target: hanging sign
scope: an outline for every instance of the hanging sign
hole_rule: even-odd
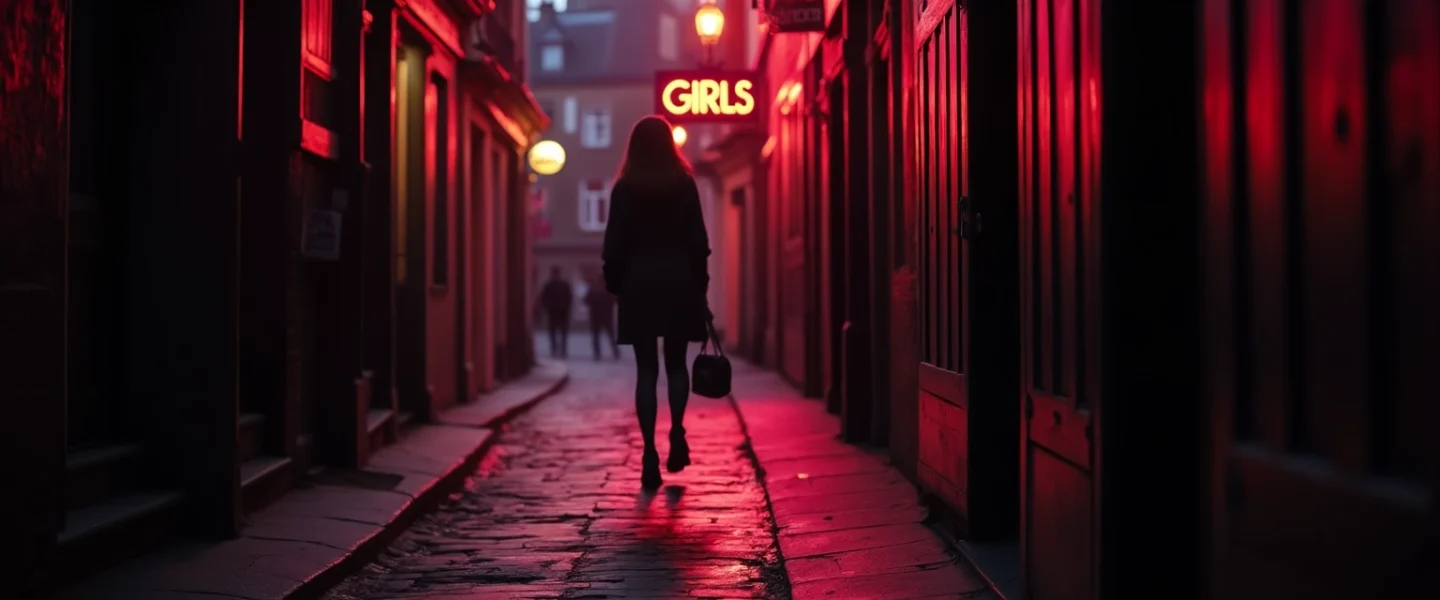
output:
[[[698,70],[694,71],[657,71],[655,81],[655,110],[673,124],[688,123],[747,123],[763,114],[765,95],[762,91],[763,79],[756,73],[745,71]]]
[[[824,0],[775,0],[767,12],[771,29],[777,33],[822,32],[826,30],[825,5]]]

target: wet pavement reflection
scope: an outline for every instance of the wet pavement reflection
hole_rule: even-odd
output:
[[[788,596],[769,513],[737,419],[728,402],[692,396],[687,421],[693,465],[680,474],[665,474],[665,485],[655,493],[643,493],[639,486],[641,442],[633,411],[633,364],[629,359],[596,361],[588,357],[570,359],[571,379],[566,388],[508,426],[477,471],[441,510],[419,521],[372,564],[327,595],[333,600],[399,598],[771,598]],[[662,400],[658,437],[662,456],[667,448],[669,418]]]

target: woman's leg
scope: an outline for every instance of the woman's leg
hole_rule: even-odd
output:
[[[670,447],[667,468],[672,473],[681,471],[690,464],[688,443],[686,439],[684,425],[684,414],[687,406],[690,389],[686,362],[688,345],[683,339],[666,338],[663,343],[669,403],[672,420],[670,435]]]
[[[678,432],[683,436],[684,428],[684,416],[690,391],[690,384],[686,362],[688,343],[681,338],[665,338],[663,344],[669,406],[671,410],[672,422],[672,432]]]
[[[658,408],[657,387],[659,370],[656,339],[639,340],[634,346],[637,369],[637,385],[635,394],[637,415],[643,439],[644,449],[642,456],[642,488],[655,489],[661,485],[661,476],[659,466],[659,458],[654,439]]]
[[[636,410],[646,453],[655,452],[654,436],[658,409],[657,387],[659,375],[659,361],[656,340],[638,340],[634,345],[637,370],[637,385],[635,393]]]

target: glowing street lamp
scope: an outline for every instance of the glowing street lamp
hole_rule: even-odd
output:
[[[675,125],[672,130],[672,135],[675,145],[679,147],[684,145],[688,137],[688,133],[684,127],[679,125]]]
[[[715,3],[707,1],[698,8],[695,17],[696,30],[702,43],[708,46],[712,46],[717,43],[723,31],[725,18],[723,11]]]
[[[564,166],[566,159],[565,149],[558,143],[552,140],[544,140],[534,145],[528,153],[528,164],[534,172],[541,175],[552,175],[559,172]]]
[[[707,61],[710,65],[714,65],[714,50],[723,31],[725,18],[723,11],[712,1],[707,0],[697,10],[695,16],[696,31],[702,44],[706,49]]]

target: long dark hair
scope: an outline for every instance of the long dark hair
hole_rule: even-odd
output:
[[[672,182],[693,175],[691,165],[674,142],[672,127],[663,117],[652,115],[641,118],[632,129],[627,148],[617,179],[644,184]]]

